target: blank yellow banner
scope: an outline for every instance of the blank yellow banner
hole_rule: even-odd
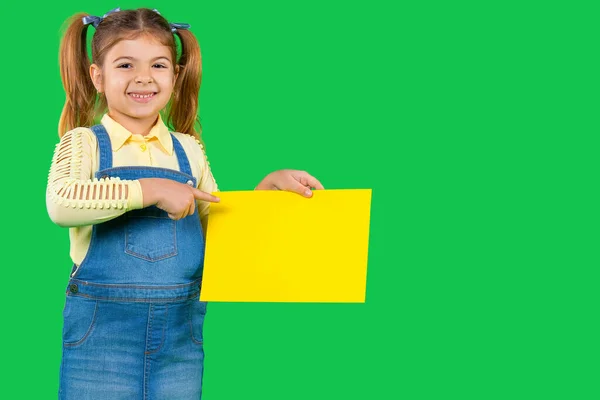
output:
[[[365,302],[371,194],[371,189],[353,189],[349,190],[315,190],[311,198],[306,198],[294,193],[282,191],[243,191],[214,193],[220,197],[220,203],[212,203],[209,218],[203,280],[200,301],[250,302]]]

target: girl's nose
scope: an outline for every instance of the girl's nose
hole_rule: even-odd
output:
[[[153,80],[151,76],[147,75],[140,75],[135,78],[136,83],[149,83],[153,82]]]

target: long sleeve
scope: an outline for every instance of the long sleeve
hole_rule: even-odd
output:
[[[97,168],[97,141],[95,135],[87,128],[77,128],[64,134],[55,149],[49,174],[46,195],[46,203],[49,216],[54,223],[61,226],[72,227],[97,224],[117,217],[132,209],[142,208],[143,202],[141,187],[138,180],[129,181],[116,178],[99,179],[94,178],[94,172]]]
[[[196,144],[193,148],[194,155],[194,159],[197,160],[199,169],[199,178],[197,184],[197,189],[207,193],[211,193],[218,192],[218,187],[210,169],[210,164],[208,160],[202,144],[196,139]],[[207,230],[208,218],[210,206],[210,202],[202,201],[199,200],[197,209],[205,235]]]

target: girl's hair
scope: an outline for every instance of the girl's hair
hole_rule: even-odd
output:
[[[59,137],[69,130],[81,126],[92,126],[98,113],[107,109],[106,97],[97,94],[89,73],[90,63],[95,63],[102,68],[106,54],[115,44],[122,40],[132,40],[146,35],[170,48],[173,62],[179,65],[179,73],[174,88],[174,93],[166,109],[167,118],[165,122],[176,131],[188,134],[200,140],[201,126],[198,116],[198,97],[201,80],[201,56],[198,41],[190,31],[179,29],[173,33],[167,20],[155,11],[145,8],[141,8],[134,10],[124,10],[109,14],[99,23],[91,42],[92,52],[92,61],[89,60],[86,41],[88,25],[83,24],[82,18],[90,14],[84,13],[77,13],[67,20],[67,27],[61,42],[59,54],[60,74],[66,94],[65,104],[59,122]],[[177,61],[177,49],[174,35],[179,36],[181,47],[181,56]]]

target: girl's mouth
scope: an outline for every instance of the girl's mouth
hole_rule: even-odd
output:
[[[134,101],[140,103],[146,103],[152,100],[155,95],[157,94],[156,92],[142,93],[131,92],[127,95]]]

